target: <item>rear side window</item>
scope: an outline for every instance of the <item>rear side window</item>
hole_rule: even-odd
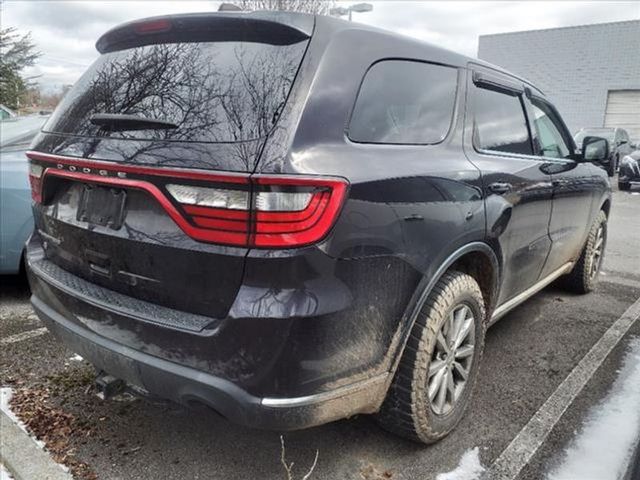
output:
[[[238,41],[156,44],[107,53],[98,58],[67,95],[45,127],[45,131],[67,134],[172,141],[229,142],[249,140],[263,137],[270,131],[285,103],[307,45],[307,40],[292,44],[280,45]],[[117,131],[106,132],[89,122],[90,116],[98,113],[134,115],[174,123],[178,128]]]
[[[521,98],[517,95],[476,87],[474,98],[474,145],[477,149],[528,155],[533,155],[532,143]]]
[[[388,60],[377,63],[370,68],[364,79],[355,104],[348,131],[348,137],[354,142],[394,144],[431,144],[440,142],[447,136],[452,120],[457,83],[457,72],[456,68],[412,61]]]

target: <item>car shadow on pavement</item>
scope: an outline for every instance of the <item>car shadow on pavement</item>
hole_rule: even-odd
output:
[[[30,295],[29,285],[25,274],[21,273],[16,275],[0,275],[0,299],[7,298],[18,300],[28,299]]]

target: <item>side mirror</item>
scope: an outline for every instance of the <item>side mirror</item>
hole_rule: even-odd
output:
[[[610,152],[609,142],[604,138],[592,136],[588,136],[584,138],[582,145],[582,151],[584,161],[599,162],[606,160],[609,156]]]

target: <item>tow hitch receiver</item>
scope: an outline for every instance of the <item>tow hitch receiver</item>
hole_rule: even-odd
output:
[[[95,379],[96,395],[102,400],[107,400],[121,393],[125,390],[126,384],[123,380],[115,377],[104,372],[100,372]]]

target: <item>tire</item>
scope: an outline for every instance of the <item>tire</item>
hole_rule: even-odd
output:
[[[570,290],[577,293],[583,294],[591,292],[597,284],[598,276],[604,255],[607,237],[607,217],[604,211],[600,211],[593,224],[589,232],[586,243],[576,264],[571,271],[565,278],[565,286]]]
[[[483,351],[486,326],[486,313],[482,293],[476,280],[468,274],[456,271],[449,271],[437,282],[416,320],[389,390],[380,410],[376,415],[377,421],[384,429],[406,438],[427,444],[436,442],[452,431],[462,418],[472,393]],[[453,313],[455,317],[454,324],[463,326],[471,314],[473,328],[469,327],[467,336],[463,339],[457,351],[460,355],[449,356],[458,361],[445,360],[442,345],[438,338],[442,332],[441,339],[451,346],[447,339]],[[458,390],[458,398],[454,401],[449,385],[449,377],[453,382],[453,391]],[[440,400],[442,389],[436,389],[437,385],[446,385],[443,404]],[[462,371],[467,371],[467,379],[463,379]],[[443,366],[436,371],[436,362]],[[429,374],[430,369],[441,373]],[[472,345],[471,354],[463,357],[464,353],[468,354]],[[442,383],[436,382],[440,378],[444,378]],[[428,394],[431,386],[432,395]]]
[[[618,187],[620,191],[629,191],[631,188],[631,184],[628,182],[618,182]]]

